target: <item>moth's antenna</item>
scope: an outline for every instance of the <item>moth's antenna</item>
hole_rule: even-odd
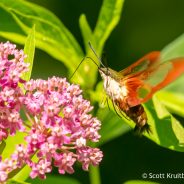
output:
[[[98,68],[99,70],[100,68],[100,66],[95,62],[96,61],[91,58],[92,57],[87,56],[86,59],[90,59]]]
[[[82,63],[85,59],[85,56],[81,61],[77,67],[74,72],[69,79],[70,81],[74,75]]]
[[[97,66],[99,70],[101,70],[100,66],[95,62],[96,61],[91,58],[92,57],[86,56],[88,57],[84,57],[81,61],[77,67],[74,72],[69,79],[70,81],[78,69],[85,59],[89,59]],[[88,42],[89,46],[99,61],[102,66],[105,67],[102,62],[100,58],[98,56],[91,44],[92,43]]]
[[[78,69],[85,59],[89,59],[97,66],[99,70],[101,70],[99,66],[95,61],[96,60],[94,60],[90,57],[86,56],[88,57],[84,57],[79,64],[72,75],[69,79],[70,81],[74,75],[77,71]]]
[[[106,68],[99,57],[98,56],[90,42],[88,42],[89,46],[99,61],[102,66]]]

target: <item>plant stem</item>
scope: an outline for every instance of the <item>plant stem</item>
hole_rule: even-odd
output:
[[[0,144],[0,153],[1,155],[4,150],[6,146],[6,142],[3,140]]]
[[[100,171],[99,167],[95,166],[97,167],[91,166],[90,167],[89,175],[90,179],[90,184],[101,184],[100,177]]]

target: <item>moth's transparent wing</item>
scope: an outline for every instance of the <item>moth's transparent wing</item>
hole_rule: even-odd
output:
[[[159,90],[167,85],[173,81],[183,73],[184,73],[184,58],[176,58],[169,61],[167,61],[163,63],[157,59],[155,63],[153,62],[146,68],[130,74],[121,79],[121,83],[124,83],[126,86],[128,91],[128,95],[127,99],[130,106],[135,106],[141,103],[143,103],[149,100],[155,92]]]
[[[119,70],[119,75],[121,76],[125,76],[130,75],[141,72],[145,70],[151,66],[156,65],[158,65],[160,61],[159,59],[160,55],[160,52],[159,51],[156,51],[149,53],[134,63],[128,67],[120,71]]]
[[[141,103],[143,103],[150,99],[155,92],[161,89],[166,86],[170,83],[172,82],[182,74],[184,73],[184,58],[176,58],[161,64],[152,71],[151,72],[146,78],[142,80],[143,82],[143,87],[142,85],[138,90],[138,97],[143,99],[142,100]],[[141,90],[144,90],[145,88],[144,86],[149,86],[149,91],[143,95],[142,93],[141,95]]]

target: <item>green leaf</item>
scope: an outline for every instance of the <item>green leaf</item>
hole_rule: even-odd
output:
[[[79,19],[79,24],[80,28],[83,38],[86,54],[87,56],[92,58],[92,52],[88,52],[90,51],[89,42],[94,43],[93,34],[91,29],[88,23],[85,15],[83,14],[82,14]],[[89,75],[85,77],[87,77],[90,81],[91,79],[91,84],[90,88],[91,87],[95,84],[97,77],[97,68],[91,60],[87,59],[85,59],[84,62],[85,62],[84,69],[86,72],[86,73],[90,74],[91,73],[94,75],[92,76],[91,74],[91,78]],[[81,71],[76,72],[78,73]],[[89,84],[89,81],[88,82]]]
[[[25,142],[24,137],[27,135],[24,133],[20,132],[16,132],[16,135],[14,136],[10,136],[7,138],[5,142],[6,142],[6,147],[3,152],[1,156],[2,156],[3,159],[10,157],[13,152],[15,151],[17,143],[18,144],[24,144]]]
[[[83,37],[86,53],[88,57],[90,57],[95,60],[98,58],[93,58],[94,56],[93,52],[90,49],[88,43],[90,41],[95,50],[96,54],[100,56],[104,46],[105,42],[109,36],[112,31],[118,23],[120,19],[122,8],[124,1],[125,0],[104,0],[102,5],[94,32],[93,33],[91,29],[84,14],[81,15],[79,21],[80,27]],[[87,67],[90,67],[90,72],[92,72],[95,74],[94,76],[96,80],[96,72],[97,70],[96,65],[94,69],[94,65],[91,61],[92,65],[91,64]]]
[[[165,91],[164,90],[159,92],[156,95],[160,102],[161,101],[162,103],[169,111],[170,112],[178,115],[184,117],[184,108],[181,107],[184,107],[184,95],[180,93],[176,93]]]
[[[68,68],[71,73],[72,73],[84,56],[82,50],[77,42],[74,37],[58,18],[52,13],[44,8],[29,2],[20,0],[15,1],[11,0],[1,0],[0,3],[1,11],[4,10],[4,14],[11,20],[11,24],[6,24],[6,17],[1,24],[5,24],[6,29],[0,31],[0,36],[4,36],[6,38],[14,41],[21,44],[25,41],[26,36],[29,32],[33,25],[36,25],[35,29],[36,47],[43,50],[55,58],[63,62]],[[78,77],[79,83],[83,83],[85,80],[84,74],[86,74],[85,71],[79,73]],[[11,28],[15,25],[16,29],[12,30]],[[93,73],[90,74],[93,75]]]
[[[153,99],[153,104],[151,100],[147,103],[145,105],[146,112],[148,117],[148,122],[151,126],[152,133],[150,135],[146,134],[146,136],[158,144],[166,148],[177,151],[181,151],[184,152],[184,129],[180,123],[180,122],[175,119],[169,112],[165,107],[155,95]]]
[[[97,144],[100,146],[126,133],[130,130],[130,126],[127,125],[127,123],[132,125],[133,127],[133,123],[131,121],[127,122],[127,120],[123,118],[120,118],[118,115],[107,108],[102,109],[102,108],[98,110],[97,117],[99,117],[102,122],[102,127],[100,131],[101,138],[99,143]]]
[[[93,34],[91,29],[87,21],[85,14],[82,14],[79,19],[79,23],[80,27],[84,42],[86,52],[87,54],[89,50],[89,46],[88,42],[94,43],[93,38]]]
[[[160,184],[158,183],[149,181],[141,180],[129,180],[131,181],[127,181],[123,184]]]
[[[14,180],[19,180],[26,181],[24,180],[28,179],[29,175],[31,171],[31,169],[28,165],[24,165],[22,168],[12,171],[11,176],[12,176]],[[36,154],[34,154],[31,159],[33,162],[37,162],[38,160],[38,158]]]
[[[29,184],[29,183],[17,180],[11,179],[12,180],[8,180],[7,184]]]
[[[182,35],[172,42],[165,47],[164,48],[161,53],[161,59],[164,60],[168,60],[172,58],[180,57],[184,57],[184,34],[182,34]]]
[[[2,153],[4,150],[6,146],[6,142],[3,140],[0,144],[0,155],[2,155]]]
[[[58,48],[60,52],[64,51],[61,57],[71,56],[68,54],[73,54],[78,56],[83,55],[82,51],[80,47],[73,36],[72,35],[54,14],[44,8],[32,3],[30,3],[26,1],[19,0],[15,1],[11,0],[1,0],[0,4],[1,4],[4,9],[13,15],[19,25],[27,34],[29,30],[29,29],[33,27],[34,23],[36,26],[36,34],[37,32],[36,38],[43,44],[49,43],[56,44],[57,48]],[[47,48],[43,48],[41,49],[47,50]],[[61,46],[60,50],[58,47]],[[57,55],[54,57],[58,57]],[[54,47],[53,50],[55,50]]]
[[[105,42],[109,36],[112,31],[118,23],[120,19],[122,9],[124,2],[124,0],[104,0],[101,8],[99,16],[97,22],[94,32],[94,40],[96,41],[95,46],[97,53],[100,55],[103,49]]]
[[[120,19],[121,14],[124,1],[125,0],[104,0],[99,14],[97,22],[93,33],[88,23],[85,15],[83,13],[80,17],[79,22],[81,31],[83,36],[86,52],[88,55],[89,47],[88,42],[90,41],[95,49],[98,55],[100,56],[104,46],[105,42],[110,35],[111,33],[118,23]]]
[[[184,75],[183,75],[177,79],[177,80],[170,84],[162,90],[156,93],[157,97],[162,103],[169,111],[170,112],[178,115],[184,117],[184,113],[183,109],[184,103],[184,87],[183,83],[184,79]]]
[[[75,179],[73,179],[73,178],[60,175],[54,175],[48,174],[46,179],[45,180],[41,180],[37,178],[35,179],[31,179],[30,177],[27,181],[32,183],[33,184],[37,184],[39,183],[44,184],[48,184],[52,183],[61,184],[59,183],[64,184],[80,184],[80,182]]]
[[[33,64],[35,49],[35,27],[34,25],[28,36],[26,40],[24,48],[24,52],[27,56],[24,61],[25,61],[25,62],[30,64],[29,66],[29,70],[22,78],[27,81],[31,78],[31,76]]]
[[[6,141],[6,146],[1,156],[2,156],[3,160],[7,158],[10,158],[11,156],[14,152],[16,148],[16,145],[21,144],[25,144],[25,140],[24,139],[26,135],[25,133],[20,132],[16,132],[16,135],[14,136],[10,136],[6,139],[5,143]],[[17,169],[13,171],[9,174],[9,178],[11,178],[13,177],[22,170],[22,168],[19,169]],[[19,181],[21,179],[22,181],[26,179],[26,177],[27,177],[29,176],[24,173],[24,175],[20,178],[12,178],[15,179],[16,180],[9,180],[12,182]],[[24,170],[25,167],[23,167]],[[30,172],[30,171],[31,170],[27,171]],[[27,165],[26,167],[28,167]]]
[[[36,47],[43,50],[55,58],[62,61],[68,68],[71,75],[77,67],[79,63],[84,57],[82,50],[77,42],[74,37],[57,17],[49,11],[39,6],[29,2],[20,0],[15,1],[13,0],[1,0],[0,5],[0,11],[4,13],[5,16],[2,17],[1,23],[4,27],[0,29],[0,36],[21,44],[24,44],[26,36],[35,23],[36,27],[35,32],[36,43]],[[80,25],[83,36],[86,49],[87,51],[89,49],[87,43],[90,40],[96,49],[97,46],[97,52],[99,56],[103,48],[105,42],[114,28],[117,24],[120,18],[122,7],[124,0],[104,0],[100,13],[96,27],[93,34],[91,30],[84,15],[80,16]],[[81,66],[78,71],[78,75],[75,75],[74,81],[84,86],[88,89],[93,87],[96,81],[97,75],[97,69],[92,62],[84,62]]]

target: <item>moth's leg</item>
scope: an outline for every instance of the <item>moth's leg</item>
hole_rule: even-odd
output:
[[[128,103],[128,98],[126,97],[122,98],[124,99],[118,100],[115,102],[117,103],[119,108],[120,108],[120,110],[126,113],[129,111],[130,107]]]
[[[130,120],[130,119],[127,114],[127,101],[124,97],[123,101],[122,99],[120,100],[116,100],[116,103],[115,103],[121,115],[128,120]]]
[[[117,115],[122,118],[122,116],[128,120],[127,116],[124,115],[126,114],[123,109],[121,109],[118,102],[120,100],[115,100],[113,96],[112,95],[111,93],[111,97],[112,101],[111,99],[113,106],[113,107]]]
[[[107,96],[106,101],[107,105],[110,111],[109,100],[108,102],[108,98]]]
[[[112,102],[115,113],[120,117],[122,116],[118,113],[118,112],[116,108],[116,105],[114,97],[112,93],[110,95],[111,102]],[[108,101],[107,102],[108,104]],[[109,104],[108,105],[109,107]]]
[[[119,108],[118,108],[118,111],[117,110],[116,107],[118,107],[115,103],[114,99],[111,100],[113,105],[114,110],[119,117],[121,117],[122,114],[125,117],[119,109]],[[118,112],[120,112],[118,113]],[[119,113],[121,113],[119,114]],[[120,115],[121,114],[121,115]]]
[[[105,106],[105,104],[107,101],[107,96],[104,92],[102,100],[100,103],[102,106]]]
[[[106,76],[107,78],[105,85],[106,90],[109,86],[109,82],[108,78],[109,80],[108,76]]]

